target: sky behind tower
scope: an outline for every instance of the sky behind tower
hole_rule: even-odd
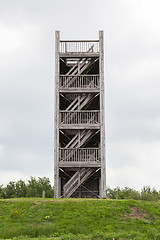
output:
[[[104,30],[105,66],[105,111],[106,133],[107,165],[107,185],[111,187],[123,187],[128,186],[139,190],[146,185],[159,189],[160,176],[159,172],[160,166],[160,16],[159,12],[160,6],[160,0],[98,0],[83,0],[79,1],[73,0],[33,0],[0,0],[0,184],[6,185],[9,181],[26,180],[31,176],[40,177],[49,177],[53,185],[53,146],[54,142],[53,133],[54,79],[54,36],[55,30],[60,30],[61,38],[67,40],[98,39],[98,30]]]

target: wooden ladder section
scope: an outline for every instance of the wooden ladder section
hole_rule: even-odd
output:
[[[79,135],[79,131],[71,140],[65,147],[66,148],[71,148],[82,147],[85,142],[86,144],[86,140],[87,142],[91,136],[93,132],[92,130],[86,130],[82,131]]]
[[[93,64],[94,60],[95,59],[89,58],[82,58],[67,72],[66,77],[67,75],[71,75],[75,76],[72,78],[68,78],[65,83],[65,86],[68,87],[76,80],[76,76],[74,75],[78,75],[83,74],[83,72]],[[94,51],[93,50],[93,46],[87,51],[88,52]]]
[[[64,197],[67,198],[71,197],[80,186],[87,180],[94,171],[92,168],[82,168],[78,170],[70,179],[64,186]]]
[[[85,142],[86,143],[89,140],[93,133],[93,131],[91,130],[84,130],[80,135],[79,132],[77,133],[65,147],[65,149],[70,148],[79,148],[83,146]],[[71,151],[66,157],[67,161],[68,160],[74,155],[74,151]]]
[[[93,96],[91,95],[93,94],[89,94],[85,96],[77,96],[73,101],[66,109],[66,111],[73,111],[77,109],[80,110],[91,100]]]
[[[75,113],[71,113],[73,112],[72,111],[78,110],[82,110],[84,106],[85,107],[88,104],[93,97],[93,95],[91,94],[87,94],[89,95],[81,96],[77,96],[72,102],[66,109],[66,111],[71,111],[72,112],[70,113],[66,114],[65,120],[64,120],[65,122],[68,121],[75,116]]]

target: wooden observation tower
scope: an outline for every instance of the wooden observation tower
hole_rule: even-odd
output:
[[[77,40],[73,41],[67,40],[60,40],[60,32],[56,30],[55,35],[55,119],[54,123],[55,129],[54,142],[55,140],[54,155],[54,197],[57,198],[62,197],[67,198],[71,197],[92,198],[106,198],[106,173],[105,150],[105,137],[104,114],[104,65],[103,42],[103,31],[99,31],[99,40]]]

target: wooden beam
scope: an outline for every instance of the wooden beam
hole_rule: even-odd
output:
[[[95,167],[93,168],[97,167],[97,168],[101,167],[101,166],[100,162],[60,162],[59,165],[59,167],[71,168],[74,167],[72,168],[79,167],[77,168],[86,167]]]
[[[99,31],[99,58],[100,82],[100,114],[101,128],[100,135],[101,153],[101,178],[100,193],[100,197],[102,198],[106,198],[106,167],[105,150],[105,126],[104,113],[105,109],[104,104],[104,56],[103,39],[103,31]]]
[[[59,47],[60,37],[60,33],[61,32],[57,31],[55,33],[55,76],[54,93],[54,97],[55,95],[54,102],[54,141],[55,141],[54,146],[54,197],[56,198],[60,197],[60,192],[59,185],[60,187],[59,169],[59,165],[58,167],[59,159],[59,93],[57,90],[59,87]]]

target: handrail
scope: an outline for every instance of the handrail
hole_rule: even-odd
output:
[[[90,77],[99,76],[99,74],[93,74],[95,75],[91,74],[83,74],[79,75],[77,74],[75,75],[67,75],[68,78],[69,77],[80,77],[78,76],[86,77]],[[60,76],[66,76],[65,74],[60,74]]]
[[[87,125],[94,124],[99,124],[100,122],[100,111],[98,110],[91,110],[87,111],[85,110],[81,110],[67,111],[63,110],[59,112],[60,114],[60,124],[89,124]]]
[[[60,40],[60,42],[99,42],[99,40]]]
[[[61,148],[59,150],[59,154],[60,158],[59,160],[60,162],[64,161],[71,162],[100,162],[100,148]]]
[[[58,148],[61,150],[100,150],[100,148]]]
[[[88,40],[90,41],[84,40],[76,40],[78,41],[72,40],[68,40],[64,41],[60,41],[60,53],[71,53],[75,52],[82,53],[98,53],[99,51],[99,41],[97,40],[92,40],[94,41]]]
[[[99,79],[99,75],[97,74],[95,75],[60,75],[60,79],[59,83],[60,83],[59,87],[62,89],[65,88],[69,89],[70,88],[83,88],[96,89],[100,87]]]

